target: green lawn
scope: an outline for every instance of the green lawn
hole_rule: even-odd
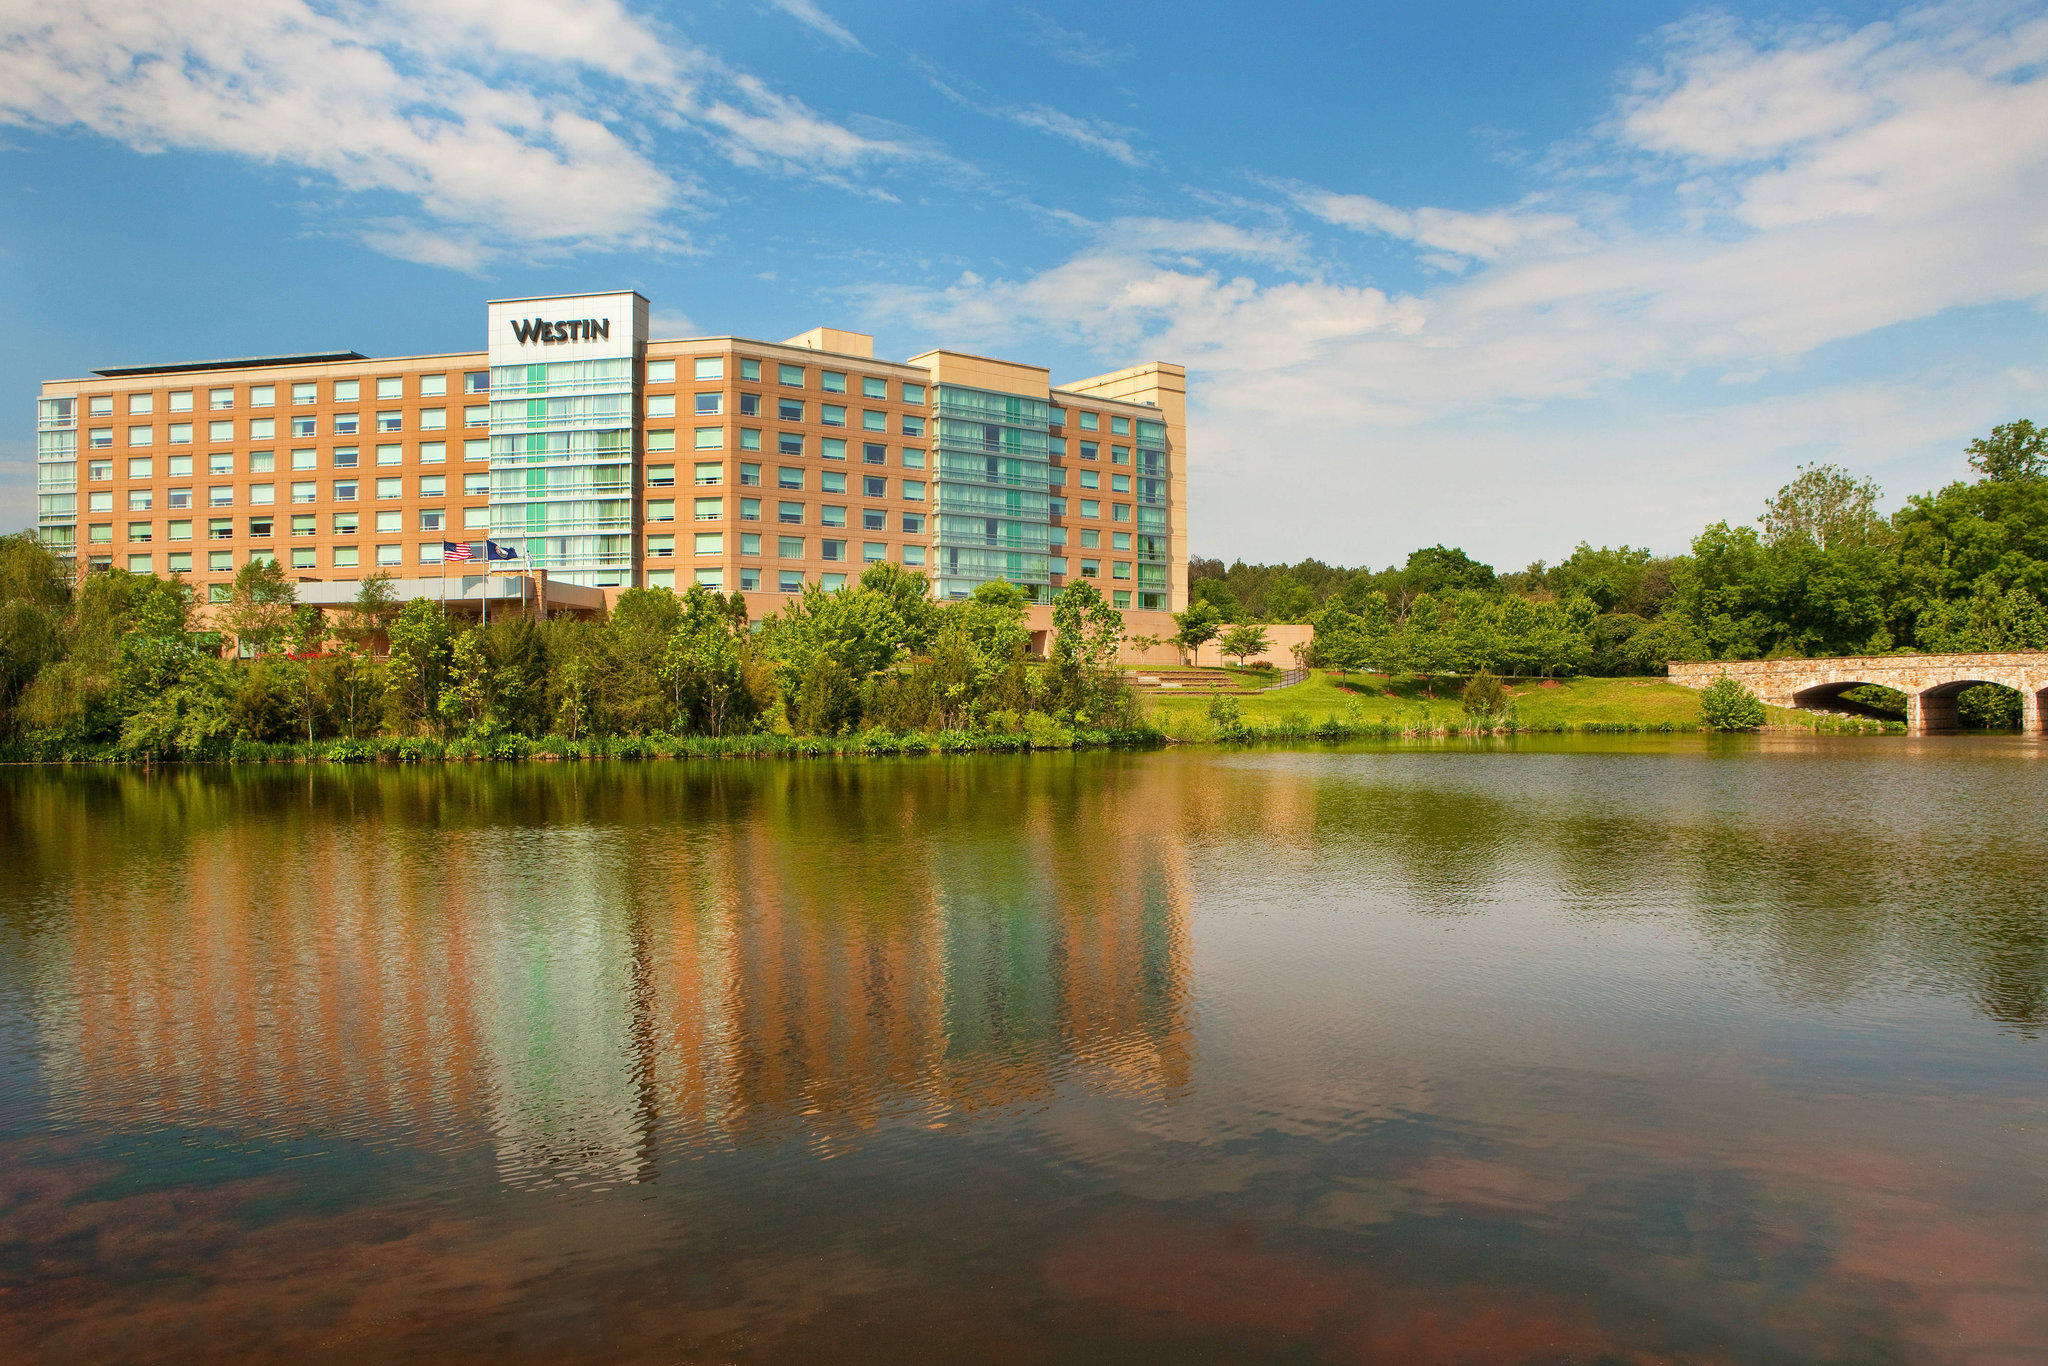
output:
[[[1463,680],[1437,679],[1434,700],[1427,695],[1421,679],[1352,673],[1344,679],[1355,692],[1339,686],[1337,674],[1319,670],[1296,686],[1234,699],[1247,723],[1263,727],[1293,716],[1315,723],[1334,716],[1351,721],[1419,725],[1427,718],[1439,723],[1465,721],[1460,698]],[[1527,679],[1510,682],[1507,688],[1517,721],[1525,727],[1546,728],[1594,723],[1693,724],[1698,720],[1698,693],[1658,678],[1580,678],[1544,683]],[[1206,729],[1208,697],[1174,696],[1170,692],[1146,694],[1155,719],[1177,737],[1196,738]],[[1772,724],[1811,720],[1813,713],[1770,708]]]

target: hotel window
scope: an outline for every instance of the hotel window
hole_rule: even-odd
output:
[[[211,518],[208,522],[208,538],[217,540],[224,539],[232,539],[233,533],[233,524],[231,518]]]
[[[233,551],[209,551],[207,555],[207,567],[209,572],[224,572],[233,570]]]
[[[336,501],[353,501],[357,499],[359,486],[358,481],[354,479],[332,481],[332,498]]]
[[[475,394],[487,393],[489,389],[489,377],[488,370],[465,372],[464,393]]]
[[[804,419],[804,405],[803,401],[784,399],[778,401],[778,417],[780,421],[801,423]]]
[[[130,426],[127,433],[127,444],[131,447],[144,447],[153,444],[153,428],[149,426]]]
[[[739,467],[738,482],[743,486],[758,486],[761,482],[761,466],[757,463],[742,463]]]
[[[247,458],[247,468],[250,473],[269,473],[274,471],[274,451],[249,451]]]
[[[886,544],[881,542],[863,542],[863,561],[867,563],[881,562],[886,559]]]
[[[724,411],[723,402],[724,396],[722,392],[705,392],[694,395],[694,412],[700,416],[713,416],[722,415]]]
[[[489,456],[489,443],[488,438],[476,438],[463,441],[463,460],[468,461],[487,461]]]
[[[1062,497],[1054,497],[1049,499],[1049,513],[1055,517],[1064,517],[1067,512],[1067,500]]]
[[[419,462],[423,464],[445,463],[446,451],[446,442],[421,442],[418,451]]]
[[[1099,414],[1085,411],[1079,414],[1079,425],[1082,430],[1091,431],[1098,431],[1100,423]]]
[[[847,508],[842,505],[826,505],[821,507],[821,525],[833,528],[844,528],[847,524]]]
[[[249,535],[252,539],[270,540],[274,533],[274,516],[270,515],[251,516],[248,523]]]
[[[921,545],[910,544],[902,547],[902,563],[907,566],[922,566],[925,562],[925,547]]]
[[[465,507],[462,512],[462,525],[466,530],[488,530],[490,509],[486,506],[480,507]]]
[[[290,490],[290,495],[292,503],[311,503],[317,501],[317,487],[315,483],[308,481],[299,481],[291,483]]]
[[[233,419],[210,420],[208,427],[209,442],[220,443],[232,442],[233,438]]]
[[[275,385],[255,385],[250,388],[250,407],[270,407],[275,405]]]
[[[842,494],[846,492],[846,475],[839,471],[822,471],[821,476],[820,487],[825,493]]]
[[[147,479],[153,477],[153,460],[149,457],[130,457],[127,462],[127,474],[130,479]]]
[[[184,574],[192,571],[192,556],[190,551],[184,552],[172,552],[167,555],[167,572],[173,574]]]
[[[317,420],[313,415],[295,416],[290,419],[290,435],[296,439],[305,439],[317,436]]]
[[[784,559],[802,559],[804,555],[804,538],[800,537],[780,536],[778,540],[778,557]]]
[[[1091,461],[1098,459],[1099,453],[1099,443],[1083,441],[1079,443],[1079,455],[1081,459]]]
[[[317,384],[310,382],[293,383],[291,390],[291,401],[294,406],[309,406],[317,403]]]
[[[232,600],[232,584],[217,583],[208,586],[208,601],[214,603],[225,603]],[[222,567],[231,569],[231,565]]]
[[[673,534],[648,535],[646,542],[647,554],[654,557],[668,557],[673,555],[674,539]]]
[[[647,503],[647,519],[655,522],[672,522],[675,518],[675,502],[671,499],[665,500],[652,500]]]
[[[778,383],[785,387],[802,387],[804,383],[804,369],[800,366],[784,364],[778,366]]]
[[[333,394],[335,403],[356,403],[360,397],[360,381],[350,380],[333,382]]]
[[[1114,532],[1112,536],[1112,548],[1121,551],[1128,551],[1132,548],[1131,533],[1127,532]]]
[[[762,448],[761,433],[758,429],[742,428],[739,434],[739,449],[757,451]]]
[[[445,510],[440,508],[421,509],[419,516],[419,530],[424,531],[442,531],[446,528]]]
[[[130,554],[126,560],[126,567],[129,573],[144,574],[152,573],[152,556],[145,554]]]
[[[925,482],[907,479],[902,481],[901,488],[901,496],[904,500],[913,501],[923,501],[925,496]]]
[[[128,507],[130,511],[148,511],[152,509],[152,491],[147,489],[131,490],[128,495]]]
[[[846,410],[843,405],[823,404],[821,408],[820,424],[835,427],[844,427],[846,423]],[[793,420],[784,415],[783,420]]]
[[[865,508],[862,514],[862,530],[867,531],[874,531],[879,532],[886,531],[887,525],[887,515],[886,510],[878,508]]]
[[[1100,530],[1096,528],[1079,528],[1079,543],[1082,548],[1100,548]]]
[[[695,428],[693,448],[698,450],[721,449],[724,444],[724,428],[717,426]]]
[[[1112,435],[1128,435],[1130,431],[1130,418],[1123,416],[1112,415],[1110,428]]]
[[[88,448],[110,448],[113,443],[113,430],[109,428],[96,428],[88,430]]]
[[[844,561],[846,542],[840,539],[826,539],[821,541],[821,558],[828,561]]]
[[[694,534],[694,553],[698,555],[714,555],[723,553],[723,532],[699,532]]]
[[[887,380],[881,377],[869,376],[863,376],[861,383],[861,393],[864,398],[886,400],[888,391]]]
[[[1082,559],[1080,563],[1080,575],[1085,578],[1094,578],[1099,577],[1100,571],[1099,560],[1089,559]]]
[[[647,483],[651,487],[673,487],[675,480],[675,466],[671,464],[646,466]]]
[[[253,441],[266,441],[274,439],[275,431],[275,420],[270,418],[250,419],[248,426],[248,438]]]
[[[864,458],[864,463],[877,466],[886,465],[887,461],[887,446],[877,443],[865,443],[863,448]]]
[[[844,372],[820,371],[820,388],[825,392],[839,394],[847,393],[847,377]]]
[[[888,429],[887,413],[879,410],[863,410],[863,430],[885,433]]]
[[[905,534],[917,535],[923,533],[925,529],[925,517],[921,514],[902,514],[901,531]]]
[[[1112,505],[1113,518],[1115,522],[1127,523],[1131,521],[1131,505],[1122,503],[1117,503]]]
[[[385,443],[375,446],[375,463],[380,466],[397,466],[403,464],[403,446],[398,443]]]
[[[1117,608],[1122,609],[1129,608],[1131,604],[1131,594],[1129,590],[1113,590],[1112,605]]]
[[[331,526],[333,533],[339,535],[356,535],[360,528],[360,515],[353,512],[340,512],[332,515]]]
[[[649,452],[673,452],[675,448],[675,432],[671,430],[648,431],[645,448]]]
[[[693,519],[699,521],[723,519],[723,499],[716,497],[693,499]]]
[[[1112,464],[1128,466],[1131,462],[1131,454],[1129,446],[1112,446]]]
[[[358,414],[351,412],[333,414],[333,432],[337,435],[356,435],[359,430],[359,421]],[[310,430],[306,435],[311,435]]]
[[[761,514],[761,500],[757,498],[741,498],[740,503],[740,521],[759,521]]]
[[[152,539],[152,523],[144,522],[128,522],[126,530],[126,540],[135,543],[146,543]]]
[[[376,564],[380,566],[394,567],[402,564],[402,546],[394,544],[376,546],[375,558]]]
[[[380,400],[393,400],[402,398],[402,377],[379,377],[375,383],[375,397]]]
[[[646,365],[646,379],[649,384],[671,384],[676,380],[676,362],[672,360],[649,360]]]
[[[778,505],[778,521],[785,524],[802,524],[804,520],[804,503],[795,501],[781,501]]]
[[[723,477],[723,464],[716,461],[695,462],[693,482],[699,486],[721,484]]]
[[[145,393],[129,395],[127,410],[130,415],[147,415],[153,412],[153,395]]]
[[[905,404],[921,406],[925,403],[925,390],[922,384],[903,383],[901,387],[901,399]]]
[[[446,429],[446,408],[425,408],[419,412],[419,428],[425,431],[438,431]]]
[[[1130,570],[1130,562],[1116,561],[1112,563],[1112,578],[1120,580],[1127,580],[1131,577]]]
[[[88,404],[88,415],[93,416],[113,416],[114,408],[112,395],[98,395],[89,397]]]
[[[675,574],[673,570],[650,570],[646,575],[645,587],[651,590],[666,589],[673,591]]]
[[[1048,423],[1052,426],[1062,426],[1066,420],[1066,412],[1062,407],[1052,406],[1048,410]]]
[[[438,397],[445,396],[447,392],[447,376],[443,374],[421,375],[418,380],[418,394],[422,397]]]
[[[751,417],[760,415],[760,395],[752,393],[741,393],[738,398],[738,415]]]
[[[419,493],[422,498],[438,498],[446,496],[446,477],[442,475],[419,476],[418,483]]]
[[[847,577],[844,573],[828,573],[820,576],[819,583],[821,588],[828,592],[836,592],[845,589]]]
[[[793,594],[802,592],[803,581],[801,572],[784,570],[778,572],[778,589],[785,594]]]
[[[1053,436],[1048,438],[1048,450],[1050,455],[1057,457],[1064,457],[1067,453],[1066,441],[1064,437]]]
[[[113,462],[109,460],[90,460],[87,466],[87,474],[88,480],[95,481],[111,480],[113,476]]]
[[[315,549],[311,547],[294,547],[290,549],[289,558],[290,566],[295,569],[308,569],[316,567],[315,562]]]
[[[873,498],[886,498],[888,482],[885,477],[877,476],[863,476],[862,483],[862,490],[863,496]]]
[[[1066,469],[1058,467],[1052,467],[1048,473],[1050,487],[1064,488],[1066,484]]]
[[[847,448],[845,440],[841,438],[822,438],[821,443],[820,457],[827,460],[844,461],[846,457]]]
[[[925,420],[919,416],[905,415],[902,419],[901,434],[914,437],[923,437],[925,433]]]
[[[352,568],[360,566],[359,548],[355,546],[337,546],[331,550],[331,565],[337,568]]]
[[[1112,474],[1111,491],[1119,493],[1129,493],[1131,489],[1131,481],[1130,476],[1122,474]]]
[[[761,377],[761,361],[753,358],[742,358],[739,363],[739,375],[742,380],[759,381]]]
[[[169,423],[167,434],[167,442],[172,445],[191,444],[193,432],[192,423]]]
[[[294,537],[306,537],[316,535],[317,521],[315,514],[294,514],[290,520],[290,534]]]
[[[723,356],[701,356],[693,358],[693,378],[699,381],[717,381],[723,379]]]
[[[270,483],[257,483],[249,486],[249,503],[253,506],[269,506],[274,504],[275,485]]]
[[[189,509],[193,504],[192,488],[188,487],[180,487],[167,490],[166,507],[173,509]]]
[[[187,455],[172,455],[167,458],[167,474],[172,477],[190,477],[193,473],[193,456]]]
[[[1079,504],[1079,516],[1092,519],[1100,518],[1100,503],[1096,500],[1081,500]]]
[[[465,407],[463,411],[464,415],[463,421],[465,426],[487,426],[489,419],[489,405],[472,405]]]
[[[802,467],[780,466],[778,470],[778,487],[785,489],[803,489],[805,482]]]
[[[337,469],[355,469],[359,462],[359,448],[354,446],[339,446],[332,449],[331,466]]]
[[[646,415],[651,418],[670,418],[676,415],[676,400],[673,394],[666,395],[649,395],[646,400]]]
[[[740,534],[740,553],[744,555],[759,555],[761,551],[761,533],[745,532]]]
[[[1100,487],[1098,470],[1080,470],[1079,475],[1080,488],[1094,490]]]

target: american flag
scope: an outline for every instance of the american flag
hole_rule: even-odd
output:
[[[443,541],[443,561],[448,562],[466,562],[475,559],[473,547],[467,543],[459,544]]]

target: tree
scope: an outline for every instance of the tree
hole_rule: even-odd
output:
[[[71,590],[61,562],[30,532],[0,537],[0,736],[14,731],[19,700],[43,669],[59,659],[63,651],[63,621]]]
[[[1880,491],[1872,479],[1857,480],[1845,470],[1832,464],[1800,465],[1799,476],[1766,502],[1766,509],[1761,518],[1766,542],[1773,546],[1804,541],[1822,550],[1869,544],[1885,535],[1885,524],[1875,510]]]
[[[1053,632],[1044,678],[1048,710],[1069,715],[1082,724],[1105,719],[1128,702],[1116,665],[1124,639],[1123,614],[1108,604],[1094,584],[1084,579],[1071,582],[1055,597],[1052,606]]]
[[[394,723],[403,730],[440,725],[444,717],[444,694],[452,662],[453,644],[448,623],[436,603],[424,598],[411,601],[389,625],[390,653],[388,658],[389,700]]]
[[[1250,655],[1263,653],[1270,648],[1270,640],[1263,626],[1252,624],[1239,624],[1232,627],[1223,634],[1219,645],[1223,653],[1237,657],[1242,668]]]
[[[1701,721],[1711,729],[1718,731],[1747,731],[1759,729],[1767,719],[1764,705],[1742,684],[1726,673],[1701,692],[1699,703]]]
[[[290,632],[296,600],[296,586],[274,559],[256,559],[242,565],[235,575],[230,600],[222,614],[222,624],[250,654],[267,654]]]
[[[1221,629],[1222,620],[1215,608],[1205,601],[1193,601],[1185,611],[1172,614],[1177,630],[1170,641],[1181,651],[1185,663],[1193,664],[1202,645],[1216,638]]]
[[[1967,448],[1970,466],[1986,481],[2004,483],[2042,480],[2048,473],[2048,431],[2037,427],[2031,420],[2021,419],[2014,422],[1995,426],[1989,438],[1975,438]]]
[[[1506,692],[1501,680],[1489,670],[1481,669],[1470,680],[1463,691],[1462,700],[1464,710],[1469,717],[1489,719],[1501,715],[1507,708]]]

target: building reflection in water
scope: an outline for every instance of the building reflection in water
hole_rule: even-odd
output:
[[[505,1181],[597,1183],[654,1179],[668,1163],[722,1144],[795,1134],[827,1153],[885,1120],[945,1124],[1072,1086],[1173,1095],[1189,1080],[1187,881],[1166,804],[1129,802],[1101,767],[985,763],[977,765],[764,766],[175,776],[175,800],[130,774],[112,777],[90,802],[12,812],[37,861],[36,894],[59,912],[32,938],[40,1052],[54,1118],[84,1127],[206,1129],[254,1139],[308,1137],[490,1150]]]

